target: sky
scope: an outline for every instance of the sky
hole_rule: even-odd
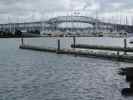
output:
[[[123,23],[130,23],[130,25],[133,21],[132,22],[133,16],[133,0],[0,0],[0,23],[15,22],[21,22],[34,21],[45,20],[52,17],[59,16],[72,15],[96,17],[102,20],[110,21],[114,22]],[[129,19],[126,21],[127,17]]]

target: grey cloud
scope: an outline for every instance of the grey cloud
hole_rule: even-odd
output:
[[[133,1],[131,0],[0,0],[0,20],[5,18],[2,17],[5,16],[11,16],[15,18],[17,16],[24,16],[26,17],[31,15],[38,14],[38,16],[40,16],[44,14],[55,13],[57,12],[58,15],[58,12],[68,12],[70,10],[71,4],[77,4],[73,6],[72,6],[74,10],[74,6],[76,8],[80,8],[81,10],[85,7],[93,7],[97,4],[99,4],[99,8],[98,6],[97,11],[100,13],[104,13],[117,11],[121,10],[122,11],[126,9],[127,10],[133,9]],[[119,4],[123,4],[118,7],[114,8],[113,4],[115,4],[115,3]],[[92,14],[94,14],[96,12],[92,10]]]

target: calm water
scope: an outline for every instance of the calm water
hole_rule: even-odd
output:
[[[75,56],[59,55],[52,53],[47,53],[34,51],[22,50],[18,49],[19,43],[19,39],[0,39],[0,100],[133,100],[133,97],[123,97],[120,92],[123,87],[128,87],[128,83],[124,82],[124,77],[118,75],[117,72],[119,68],[124,67],[133,67],[133,65],[129,63],[125,63],[114,61],[104,60],[92,58],[76,57]],[[123,45],[123,39],[113,39],[107,38],[99,38],[101,39],[93,38],[78,38],[77,41],[78,42],[94,44],[99,43],[97,44],[118,45]],[[25,43],[29,44],[45,46],[56,46],[56,40],[57,39],[53,38],[49,40],[46,38],[42,38],[38,39],[25,39]],[[69,47],[73,39],[67,38],[62,40],[62,48]]]

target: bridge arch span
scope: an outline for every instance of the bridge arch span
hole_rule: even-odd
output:
[[[47,21],[51,24],[58,24],[66,22],[75,22],[88,23],[93,24],[97,21],[100,21],[93,18],[84,16],[60,16],[58,17],[52,18]]]

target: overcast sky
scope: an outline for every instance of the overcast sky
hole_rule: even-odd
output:
[[[133,14],[133,0],[0,0],[0,23],[13,22],[31,21],[32,20],[36,21],[37,20],[44,20],[47,18],[56,16],[67,15],[83,15],[96,17],[96,13],[97,15],[97,17],[105,17],[102,19],[108,18],[108,20],[110,19],[117,20],[117,21],[121,19],[124,24],[125,21],[123,20],[127,17],[126,16],[130,19],[132,18]]]

